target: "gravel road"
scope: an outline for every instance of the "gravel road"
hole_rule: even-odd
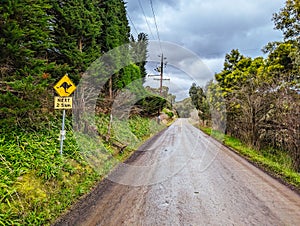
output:
[[[55,225],[169,225],[300,225],[300,196],[268,175],[192,126],[186,119],[180,119],[164,132],[145,143],[126,163],[121,165],[102,182],[88,195],[77,203],[68,214],[59,219]]]

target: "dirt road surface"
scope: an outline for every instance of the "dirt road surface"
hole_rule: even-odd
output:
[[[86,226],[93,225],[165,225],[300,225],[300,196],[248,162],[198,130],[188,123],[187,119],[179,119],[178,121],[158,136],[154,137],[141,147],[127,163],[120,166],[90,194],[75,205],[69,213],[57,221],[56,225],[82,225]]]

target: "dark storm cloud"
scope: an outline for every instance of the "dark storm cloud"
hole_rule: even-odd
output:
[[[273,13],[277,12],[284,6],[285,0],[191,0],[166,0],[152,0],[160,36],[160,40],[175,43],[192,51],[199,56],[212,72],[219,72],[222,68],[225,54],[230,52],[233,49],[239,49],[242,54],[247,56],[254,57],[262,55],[261,48],[269,42],[281,40],[282,37],[281,32],[273,30],[274,25],[272,19]],[[130,0],[127,5],[129,14],[138,32],[144,32],[150,35],[148,39],[157,40],[155,23],[151,9],[149,0],[140,0],[145,13],[144,15],[139,4],[138,0]],[[170,52],[166,57],[170,58],[175,57],[181,58],[182,63],[184,56],[178,54],[174,54]]]
[[[165,41],[171,41],[191,49],[195,51],[202,56],[210,58],[220,56],[229,49],[237,48],[244,49],[256,49],[258,53],[262,46],[275,39],[281,39],[281,33],[273,30],[272,14],[280,9],[284,4],[285,0],[278,0],[274,1],[268,0],[234,0],[216,0],[212,1],[202,0],[192,0],[188,1],[172,0],[165,1],[153,0],[153,5],[160,34],[161,39]],[[146,16],[144,16],[137,0],[131,0],[128,4],[128,10],[138,30],[151,34],[156,37],[149,37],[152,39],[157,39],[154,21],[149,0],[140,0]],[[145,20],[147,20],[151,30],[150,32]]]

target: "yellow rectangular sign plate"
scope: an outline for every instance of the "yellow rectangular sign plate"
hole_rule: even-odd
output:
[[[72,97],[60,97],[56,96],[55,98],[54,96],[54,109],[72,109]]]

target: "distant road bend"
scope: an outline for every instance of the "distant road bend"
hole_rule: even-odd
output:
[[[90,194],[75,205],[70,212],[60,219],[56,225],[137,225],[300,225],[300,196],[243,159],[189,124],[187,119],[180,119],[161,134],[151,139],[126,163],[130,166],[136,166],[137,171],[120,166]],[[138,168],[145,165],[145,168]],[[138,174],[142,171],[142,176]]]

